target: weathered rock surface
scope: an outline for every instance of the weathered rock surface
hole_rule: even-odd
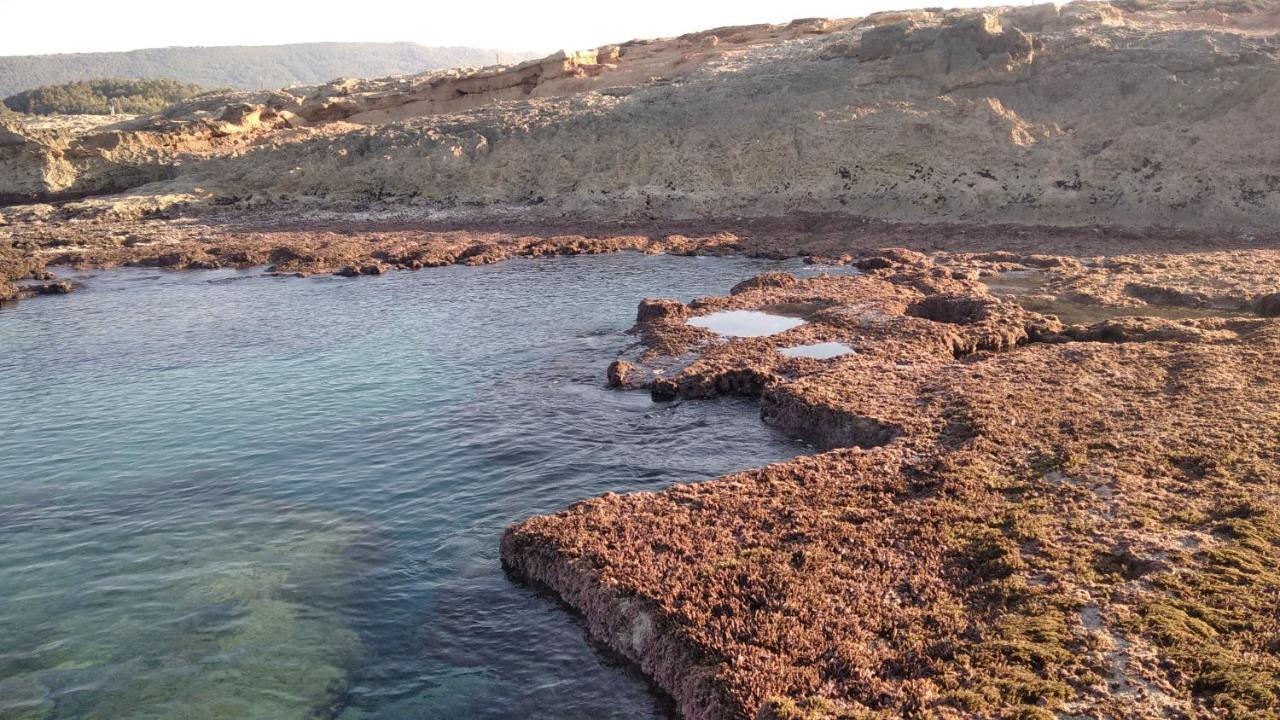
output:
[[[1280,694],[1280,473],[1279,186],[1280,60],[1275,3],[1125,2],[881,14],[863,19],[730,28],[557,56],[529,64],[199,99],[155,117],[60,129],[21,118],[0,128],[0,195],[11,204],[0,215],[0,300],[70,289],[49,268],[139,264],[173,269],[265,266],[267,272],[365,274],[524,257],[621,251],[797,257],[861,269],[862,276],[800,279],[778,273],[739,283],[727,297],[643,302],[634,328],[642,350],[609,368],[610,384],[686,399],[732,394],[759,398],[764,419],[824,450],[791,462],[655,493],[604,496],[516,526],[503,538],[503,560],[515,575],[544,583],[585,614],[591,633],[640,665],[693,718],[828,718],[1277,717]],[[727,341],[686,323],[692,315],[783,304],[812,308],[806,324],[775,336]],[[782,346],[841,341],[855,351],[830,360],[785,357]]]
[[[684,718],[781,720],[854,718],[1273,717],[1280,711],[1280,573],[1280,472],[1274,439],[1280,430],[1280,323],[1237,312],[1183,322],[1136,315],[1074,329],[990,293],[976,274],[1047,267],[1062,280],[1121,272],[1040,254],[964,253],[930,258],[900,249],[876,254],[876,267],[866,275],[811,278],[788,285],[769,278],[734,294],[690,302],[695,313],[796,304],[822,305],[804,325],[770,337],[712,340],[674,315],[641,317],[646,345],[676,371],[652,377],[685,398],[744,393],[760,398],[766,420],[833,449],[820,454],[666,491],[604,496],[519,524],[503,538],[502,557],[513,575],[546,584],[585,614],[593,635],[634,661],[674,698]],[[857,352],[828,360],[785,357],[777,348],[819,341],[845,341]]]
[[[1280,129],[1280,16],[1271,0],[1249,4],[1202,1],[1187,3],[1080,3],[1011,8],[886,13],[858,19],[719,29],[666,40],[637,41],[505,67],[450,71],[202,99],[173,108],[164,115],[67,137],[48,137],[10,124],[0,147],[0,196],[47,199],[122,190],[244,207],[357,209],[383,205],[419,205],[473,218],[511,212],[537,217],[650,218],[765,216],[798,211],[842,213],[890,220],[1266,228],[1280,220],[1280,150],[1272,140]]]

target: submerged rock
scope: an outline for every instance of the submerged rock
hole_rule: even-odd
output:
[[[95,600],[89,605],[74,596],[56,600],[56,604],[13,602],[0,622],[10,651],[39,649],[24,664],[30,674],[0,683],[0,716],[41,718],[53,715],[11,715],[11,682],[22,681],[24,713],[53,709],[38,689],[45,685],[79,684],[81,690],[58,699],[58,716],[138,717],[149,716],[291,718],[333,716],[345,698],[348,668],[362,652],[360,638],[342,619],[308,597],[343,597],[354,571],[347,554],[361,529],[331,515],[291,515],[289,520],[260,527],[252,538],[244,536],[251,528],[223,530],[219,542],[191,543],[164,532],[139,535],[134,557],[146,558],[147,575],[164,581],[146,592],[146,602],[136,602],[138,588],[103,590],[103,573],[83,566],[90,558],[77,558],[64,567],[40,569],[39,574],[66,573],[64,579],[43,578],[43,585],[72,586],[76,577]],[[118,596],[122,605],[114,607],[104,600]],[[58,638],[57,646],[45,646],[50,636]],[[53,629],[42,619],[56,617]]]
[[[608,366],[607,377],[609,386],[615,388],[622,388],[630,386],[635,368],[632,364],[622,360],[616,360]]]

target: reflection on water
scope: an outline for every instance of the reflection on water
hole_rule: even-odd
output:
[[[707,329],[725,337],[758,337],[776,334],[804,324],[804,320],[800,318],[775,314],[754,310],[729,310],[716,312],[688,319],[688,325]]]
[[[121,270],[81,278],[87,288],[70,296],[31,300],[0,311],[0,457],[5,461],[0,496],[0,718],[358,718],[659,717],[666,712],[639,677],[587,643],[582,626],[555,603],[503,577],[496,552],[501,531],[511,522],[603,492],[658,488],[790,457],[800,449],[760,423],[752,406],[730,401],[655,405],[646,395],[603,390],[603,368],[631,339],[625,335],[639,298],[655,294],[687,298],[718,293],[763,270],[793,269],[793,263],[614,255],[512,262],[481,268],[449,268],[352,280],[275,278],[234,271],[179,273]]]
[[[829,359],[853,353],[854,349],[845,343],[835,342],[825,342],[814,344],[782,348],[778,351],[787,357],[822,359]]]

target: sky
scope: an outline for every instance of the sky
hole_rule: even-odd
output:
[[[279,0],[207,5],[158,0],[48,0],[42,3],[5,0],[0,16],[8,31],[0,33],[0,55],[111,51],[165,46],[262,45],[323,41],[410,41],[432,46],[468,46],[520,51],[550,51],[562,48],[587,48],[639,38],[662,37],[726,25],[784,21],[801,17],[857,17],[881,10],[944,5],[949,7],[1025,3],[1021,0],[798,0],[765,2],[757,0],[614,0],[610,2],[481,1],[413,2],[378,0],[339,3]]]

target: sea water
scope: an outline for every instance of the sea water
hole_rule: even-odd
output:
[[[358,279],[269,277],[259,270],[183,272],[124,269],[83,274],[78,292],[0,308],[0,718],[646,718],[663,716],[667,709],[636,672],[587,639],[582,623],[550,597],[511,582],[500,569],[498,542],[508,524],[608,491],[654,490],[791,457],[804,449],[763,425],[750,401],[652,402],[647,394],[605,390],[604,369],[635,338],[626,334],[641,297],[723,294],[736,282],[766,270],[802,270],[796,262],[616,255],[510,261],[482,268],[452,267]]]

